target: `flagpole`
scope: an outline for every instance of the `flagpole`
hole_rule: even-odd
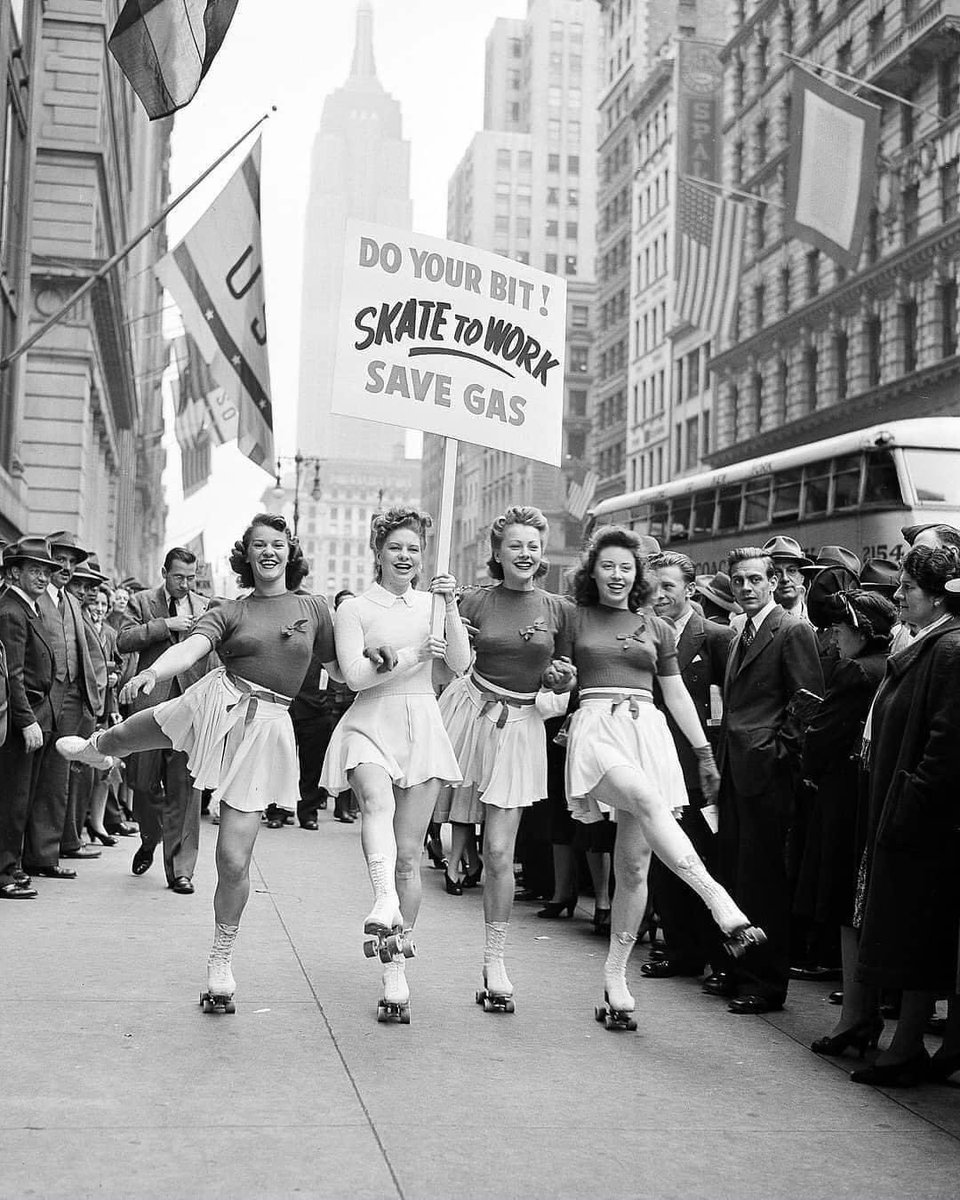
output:
[[[860,88],[864,88],[904,105],[933,118],[939,124],[943,124],[943,118],[933,110],[879,87],[851,74],[826,65],[807,60],[782,50],[778,52],[781,56],[808,70],[809,73],[815,75],[816,71],[824,71],[841,79],[855,84]]]
[[[65,315],[101,280],[155,230],[178,205],[185,199],[253,133],[278,109],[273,105],[271,110],[263,115],[253,124],[182,192],[164,206],[155,218],[110,258],[73,293],[68,300],[31,335],[7,355],[0,359],[0,371],[6,370],[34,345],[43,335],[60,322]]]
[[[719,191],[722,195],[730,195],[747,199],[779,209],[784,209],[786,205],[756,193],[749,192],[745,190],[736,188],[714,181],[702,178],[698,176],[685,175],[681,178],[695,186],[699,185]]]

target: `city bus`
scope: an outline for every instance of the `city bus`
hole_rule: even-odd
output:
[[[603,500],[594,506],[586,517],[586,534],[601,525],[622,525],[657,539],[662,548],[683,552],[692,558],[700,575],[725,570],[727,554],[735,547],[762,544],[777,533],[794,537],[812,559],[823,545],[841,545],[857,553],[863,561],[878,557],[900,561],[906,551],[900,528],[921,522],[960,525],[960,416],[893,421]]]

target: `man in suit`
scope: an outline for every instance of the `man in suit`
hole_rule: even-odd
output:
[[[45,539],[29,536],[5,548],[4,563],[7,585],[0,599],[0,638],[8,668],[9,696],[9,732],[0,749],[0,854],[0,898],[32,900],[37,894],[21,865],[24,836],[36,796],[43,747],[53,741],[53,712],[50,697],[55,671],[55,659],[38,608],[38,600],[45,592],[53,571],[59,568]]]
[[[705,619],[691,604],[697,586],[694,564],[686,555],[664,551],[647,562],[658,580],[653,603],[657,615],[671,622],[676,629],[678,658],[682,678],[698,711],[704,732],[711,736],[711,687],[718,697],[723,686],[730,643],[735,636],[733,630]],[[697,895],[653,856],[650,871],[650,884],[655,907],[660,917],[668,950],[665,957],[642,965],[640,973],[652,979],[683,975],[700,975],[717,946],[711,915]],[[669,711],[665,714],[678,754],[690,803],[678,818],[698,854],[712,871],[716,856],[715,837],[700,811],[705,802],[700,783],[697,758]]]
[[[786,858],[799,762],[799,732],[787,708],[800,688],[822,696],[823,680],[815,633],[810,625],[782,609],[773,598],[780,578],[772,559],[759,548],[747,547],[731,552],[729,566],[733,594],[743,610],[729,654],[725,679],[719,765],[722,775],[719,820],[720,875],[736,901],[767,934],[768,942],[751,950],[736,966],[706,982],[707,990],[730,998],[729,1011],[746,1015],[782,1009],[789,980],[789,939],[791,900]]]
[[[69,763],[55,751],[56,737],[71,735],[88,736],[94,727],[94,717],[99,699],[94,667],[90,656],[80,604],[66,589],[75,568],[89,556],[71,532],[59,531],[47,537],[53,558],[58,565],[45,592],[37,601],[48,641],[54,650],[55,672],[50,698],[53,711],[54,735],[42,747],[36,798],[27,826],[24,847],[24,866],[33,874],[51,878],[74,879],[77,871],[59,865],[59,858],[84,859],[99,858],[100,851],[84,846],[67,830],[67,841],[63,841],[68,807]]]
[[[141,844],[131,862],[134,875],[143,875],[151,866],[157,844],[162,840],[166,885],[179,894],[191,894],[195,890],[192,881],[198,853],[200,820],[200,794],[194,787],[188,772],[186,753],[170,750],[152,750],[129,756],[127,779],[134,791],[134,813],[140,828]],[[175,547],[167,552],[162,569],[163,582],[159,588],[143,590],[130,596],[126,621],[118,635],[119,652],[139,654],[138,670],[147,670],[164,651],[190,633],[197,619],[207,609],[207,601],[192,590],[197,574],[197,556],[183,547]],[[149,696],[138,695],[131,711],[140,712],[183,692],[216,665],[216,658],[211,654],[172,680],[158,683]]]

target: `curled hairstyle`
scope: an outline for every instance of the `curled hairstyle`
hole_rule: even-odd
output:
[[[878,592],[856,589],[849,591],[840,591],[827,596],[824,601],[824,614],[831,624],[844,624],[863,634],[867,640],[865,652],[889,650],[891,642],[891,632],[898,619],[897,608],[891,601]]]
[[[542,547],[545,552],[549,531],[548,521],[540,509],[530,506],[511,506],[495,519],[490,528],[491,555],[487,562],[487,567],[491,578],[502,581],[504,574],[501,563],[497,561],[495,555],[501,548],[506,527],[517,525],[535,529],[539,532]],[[534,578],[540,578],[548,572],[549,564],[542,559]]]
[[[924,546],[914,546],[905,556],[902,563],[902,571],[910,576],[924,592],[935,598],[942,598],[945,610],[953,615],[960,613],[960,594],[946,591],[946,585],[949,581],[960,578],[960,551],[950,545],[936,549]]]
[[[771,556],[758,547],[748,547],[733,548],[728,557],[728,574],[732,577],[736,567],[740,563],[752,559],[761,560],[764,564],[766,574],[768,579],[773,580],[780,578],[780,574]]]
[[[371,520],[370,547],[375,557],[375,579],[379,582],[382,576],[381,566],[376,557],[382,549],[391,534],[400,529],[407,529],[417,534],[423,547],[426,541],[427,530],[432,526],[432,517],[427,513],[412,508],[391,508],[385,512],[374,514]]]
[[[284,517],[280,514],[260,513],[255,515],[239,540],[235,542],[229,558],[230,567],[238,577],[240,586],[244,588],[254,588],[254,579],[252,567],[247,560],[247,556],[255,527],[264,526],[286,535],[289,553],[285,571],[285,585],[288,590],[295,590],[309,572],[309,565],[303,554],[298,541],[294,536]]]
[[[576,604],[584,606],[593,606],[599,604],[599,593],[594,574],[595,567],[601,552],[608,547],[617,547],[628,551],[632,554],[636,567],[636,577],[628,598],[629,611],[636,612],[651,600],[655,587],[646,559],[642,553],[640,538],[636,533],[619,526],[602,526],[596,530],[584,549],[580,565],[572,576],[571,591]]]
[[[663,568],[675,567],[679,569],[685,584],[692,585],[696,580],[696,572],[694,564],[688,556],[679,552],[664,551],[655,555],[648,560],[648,566],[655,570]]]

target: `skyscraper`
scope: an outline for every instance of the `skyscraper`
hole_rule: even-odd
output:
[[[371,0],[359,0],[353,61],[347,82],[327,97],[313,151],[305,233],[298,416],[298,449],[304,454],[331,459],[392,460],[404,455],[405,430],[331,414],[331,396],[340,295],[345,224],[348,218],[375,221],[410,230],[413,216],[409,185],[410,147],[403,138],[400,104],[387,93],[377,77],[373,49],[373,16]]]

